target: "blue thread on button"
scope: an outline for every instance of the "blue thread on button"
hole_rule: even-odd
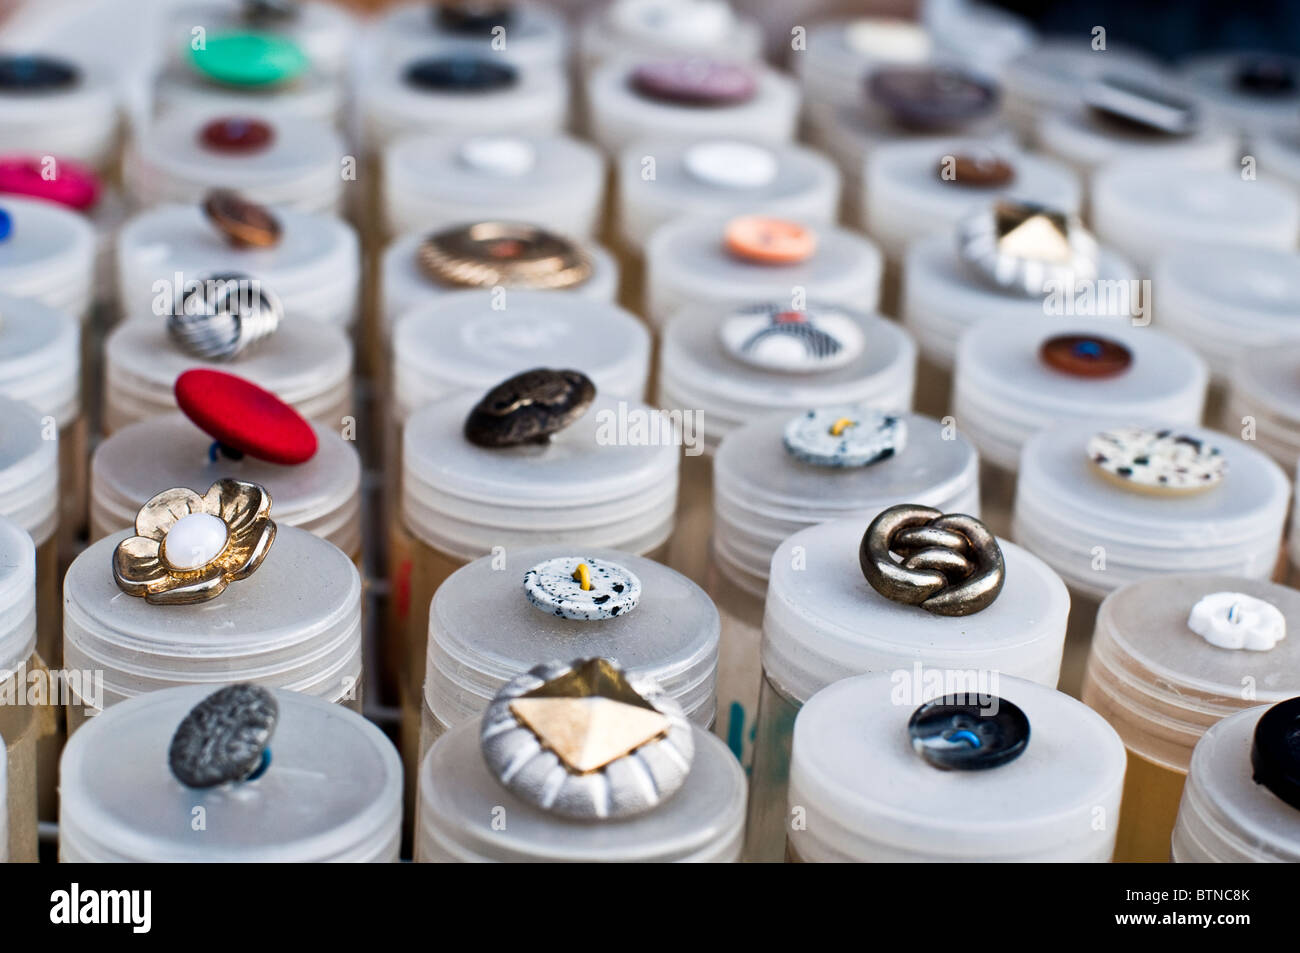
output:
[[[966,729],[962,729],[951,734],[948,740],[954,743],[961,741],[965,741],[973,748],[977,748],[982,747],[982,743],[976,734]]]

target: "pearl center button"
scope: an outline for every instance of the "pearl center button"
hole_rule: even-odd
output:
[[[225,523],[219,517],[202,513],[194,513],[183,517],[170,529],[163,542],[163,556],[167,564],[173,569],[186,571],[198,569],[214,560],[225,548],[228,538],[228,531]]]

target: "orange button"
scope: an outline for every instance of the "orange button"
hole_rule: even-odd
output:
[[[725,245],[728,251],[740,259],[761,264],[796,264],[806,260],[812,256],[816,248],[816,235],[810,230],[793,222],[759,216],[746,216],[730,221],[725,230]]]

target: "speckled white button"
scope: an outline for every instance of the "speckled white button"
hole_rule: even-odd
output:
[[[1188,627],[1216,647],[1235,650],[1268,651],[1286,636],[1286,621],[1281,611],[1270,603],[1243,593],[1231,592],[1219,592],[1204,596],[1193,607],[1188,619]]]
[[[786,450],[797,459],[818,466],[838,468],[863,467],[889,458],[905,449],[907,433],[906,423],[899,418],[876,410],[859,406],[838,406],[811,410],[791,420],[784,430],[783,440]]]
[[[607,561],[578,556],[554,558],[535,565],[524,574],[524,587],[527,598],[534,607],[563,618],[582,621],[603,620],[626,614],[634,609],[641,593],[641,584],[638,577],[624,566]],[[585,567],[590,589],[583,588],[579,566]]]
[[[229,534],[225,522],[213,515],[205,513],[191,513],[178,520],[167,533],[163,541],[162,556],[170,568],[185,571],[199,569],[214,560],[225,549]]]
[[[1226,474],[1227,464],[1219,449],[1205,444],[1200,438],[1166,429],[1158,430],[1140,427],[1127,427],[1098,433],[1089,439],[1086,453],[1104,476],[1131,489],[1158,494],[1182,494],[1202,491],[1218,485]]]
[[[743,142],[709,141],[690,146],[683,154],[683,166],[692,177],[707,184],[732,189],[756,189],[771,183],[776,177],[778,170],[778,160],[772,152],[759,146]]]
[[[524,140],[512,137],[475,137],[464,142],[459,149],[459,157],[464,164],[474,169],[503,177],[515,177],[527,174],[536,164],[536,150],[532,144]]]
[[[849,313],[831,306],[812,306],[802,311],[782,309],[778,306],[768,304],[749,306],[738,310],[719,325],[719,335],[728,352],[737,359],[756,367],[795,373],[825,370],[845,365],[860,355],[865,347],[865,336],[860,326]]]

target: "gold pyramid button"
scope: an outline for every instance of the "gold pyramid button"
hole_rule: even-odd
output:
[[[1033,205],[1003,202],[998,204],[995,211],[998,251],[1015,258],[1057,263],[1070,262],[1072,255],[1068,221],[1063,214]]]
[[[523,697],[509,703],[512,713],[534,733],[545,747],[554,752],[571,771],[581,773],[596,771],[666,733],[670,726],[669,720],[656,710],[601,697]]]

